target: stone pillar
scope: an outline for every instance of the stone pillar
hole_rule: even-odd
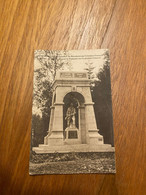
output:
[[[103,144],[103,136],[101,136],[98,132],[99,130],[97,128],[95,116],[94,111],[94,106],[93,108],[94,103],[93,102],[90,102],[85,104],[86,106],[86,116],[87,132],[88,132],[87,139],[87,143],[91,144],[92,145],[96,145]]]
[[[54,104],[55,108],[54,116],[55,122],[54,120],[53,125],[52,130],[55,131],[53,130],[63,131],[63,104],[65,103],[60,102],[62,103],[56,103]]]
[[[79,109],[79,133],[81,138],[79,139],[81,139],[81,143],[84,144],[86,143],[86,127],[85,112],[85,106],[79,106],[78,111]]]
[[[54,112],[55,106],[51,106],[50,122],[49,129],[48,133],[51,132],[53,124],[54,118]]]
[[[51,107],[50,118],[50,122],[48,131],[48,135],[45,137],[44,138],[44,144],[47,145],[48,145],[48,138],[51,134],[53,124],[54,118],[54,112],[55,106],[51,106],[50,109]]]
[[[53,114],[51,119],[50,117],[50,126],[49,128],[50,132],[46,138],[45,136],[44,143],[50,146],[61,145],[63,145],[63,103],[56,103],[55,102],[53,110],[54,108]]]

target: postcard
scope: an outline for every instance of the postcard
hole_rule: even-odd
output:
[[[34,73],[33,94],[32,117],[31,142],[29,172],[30,175],[48,174],[66,174],[89,173],[116,173],[115,162],[114,134],[113,129],[112,104],[110,74],[110,66],[109,51],[106,49],[99,49],[97,50],[76,50],[60,51],[38,50],[34,51]]]

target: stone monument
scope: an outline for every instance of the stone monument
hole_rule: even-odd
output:
[[[53,84],[53,94],[50,119],[48,134],[44,139],[44,144],[40,144],[39,147],[34,147],[33,150],[37,153],[69,152],[91,152],[110,151],[114,151],[114,148],[109,144],[104,144],[103,136],[98,133],[94,111],[90,88],[90,82],[92,82],[88,78],[87,72],[75,72],[71,71],[65,72],[62,71],[57,73],[55,80]]]

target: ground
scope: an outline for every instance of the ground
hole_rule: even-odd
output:
[[[42,154],[38,154],[32,153],[30,157],[29,171],[30,175],[47,174],[63,174],[84,173],[115,173],[115,156],[114,152],[90,152],[86,153],[66,153]]]

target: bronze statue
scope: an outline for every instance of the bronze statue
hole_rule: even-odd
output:
[[[76,111],[74,107],[73,108],[73,103],[71,103],[69,108],[67,110],[65,120],[67,120],[67,127],[72,127],[70,128],[75,127],[75,117]]]

